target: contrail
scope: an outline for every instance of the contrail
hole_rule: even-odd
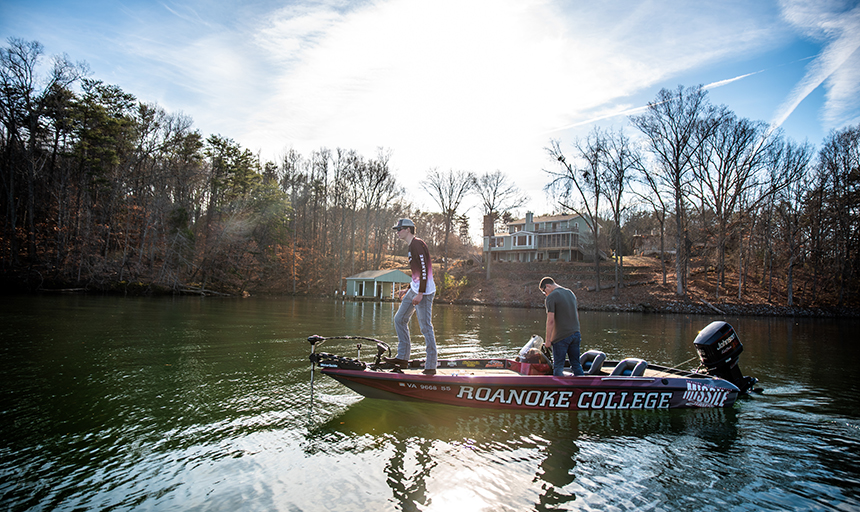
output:
[[[798,13],[789,12],[787,18],[797,20],[793,23],[804,30],[822,30],[834,36],[809,66],[806,74],[795,86],[784,101],[776,111],[771,122],[771,131],[782,125],[805,98],[843,67],[860,48],[860,6],[853,6],[850,11],[830,12],[807,12],[801,9]],[[827,98],[827,103],[833,102],[835,98]]]
[[[813,59],[815,56],[810,56],[799,59],[753,72],[741,75],[733,78],[717,81],[703,86],[703,89],[708,90],[726,85],[734,82],[763,72],[793,64],[805,60]]]
[[[750,76],[758,74],[767,70],[765,69],[750,73],[749,73],[732,78],[718,81],[703,86],[703,89],[708,90],[726,85]]]
[[[633,114],[648,109],[647,105],[621,111],[611,113],[579,122],[555,128],[539,133],[539,135],[543,135],[583,125],[618,116]]]
[[[860,40],[848,38],[842,38],[827,46],[817,58],[811,64],[809,70],[800,82],[796,85],[787,98],[776,111],[770,124],[772,131],[782,125],[802,101],[844,64],[860,46]]]

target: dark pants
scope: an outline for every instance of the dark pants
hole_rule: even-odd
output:
[[[554,367],[553,372],[553,376],[563,376],[564,363],[566,358],[569,357],[573,374],[579,376],[584,374],[580,361],[580,353],[581,333],[576,331],[573,335],[558,341],[552,344],[552,350]]]

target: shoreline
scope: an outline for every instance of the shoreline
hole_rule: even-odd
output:
[[[852,308],[824,307],[797,307],[779,306],[771,304],[748,304],[744,305],[728,304],[719,304],[719,307],[713,305],[680,300],[674,302],[656,305],[639,303],[579,304],[578,311],[586,311],[627,313],[666,314],[742,316],[781,317],[826,318],[860,318],[860,310]],[[521,301],[498,301],[490,302],[473,299],[461,299],[449,301],[440,299],[435,302],[458,305],[474,305],[494,307],[512,307],[532,309],[544,309],[543,303],[537,303]]]
[[[765,303],[752,303],[740,304],[720,302],[714,305],[703,299],[690,298],[671,300],[662,300],[651,297],[646,301],[637,302],[618,300],[603,301],[596,297],[588,297],[594,292],[574,290],[579,300],[578,311],[628,313],[739,316],[783,317],[818,318],[860,318],[860,309],[845,307],[819,307],[783,306]],[[145,297],[189,296],[232,298],[267,297],[313,297],[309,295],[297,295],[267,292],[238,295],[215,292],[187,291],[183,293],[155,292],[138,289],[134,291],[100,290],[75,288],[71,289],[42,289],[32,292],[14,293],[5,293],[2,295],[99,295]],[[543,300],[521,300],[511,299],[485,300],[477,298],[456,298],[450,299],[440,296],[433,301],[437,304],[496,307],[508,307],[530,309],[544,309]],[[393,299],[355,298],[332,295],[321,295],[323,298],[356,302],[397,302]]]
[[[751,275],[744,280],[742,298],[738,298],[738,277],[730,275],[725,284],[717,289],[715,273],[699,265],[690,272],[685,296],[676,295],[673,273],[668,272],[664,278],[659,260],[648,257],[625,257],[623,284],[616,295],[612,265],[602,265],[600,290],[595,289],[593,265],[580,263],[494,263],[492,279],[487,279],[485,268],[465,260],[448,268],[447,286],[438,285],[435,303],[478,306],[544,309],[544,297],[536,287],[542,276],[553,276],[557,282],[575,293],[580,311],[702,315],[816,318],[860,318],[860,307],[853,303],[842,306],[836,305],[835,297],[810,294],[799,277],[794,297],[795,305],[788,307],[786,293],[777,286],[770,292]],[[172,288],[146,281],[106,281],[96,285],[65,282],[47,278],[28,282],[29,275],[13,275],[0,273],[0,280],[4,285],[4,295],[22,295],[93,294],[119,296],[200,296],[234,298],[251,297],[320,297],[356,301],[395,301],[391,299],[347,297],[335,294],[285,293],[272,283],[259,283],[245,291],[233,293],[222,289],[203,288],[195,283]],[[395,260],[390,268],[401,268],[401,261]]]

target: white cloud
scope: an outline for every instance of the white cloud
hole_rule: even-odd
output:
[[[826,45],[818,57],[811,62],[805,76],[795,87],[774,115],[771,125],[778,128],[807,96],[823,83],[827,89],[826,101],[821,120],[834,127],[857,118],[860,101],[860,55],[860,6],[837,1],[804,2],[797,0],[788,0],[783,5],[785,19],[808,36],[826,41]]]
[[[459,0],[394,0],[358,7],[348,13],[323,6],[278,11],[259,34],[257,44],[270,53],[267,60],[276,63],[271,79],[277,93],[253,124],[259,128],[243,137],[274,153],[289,145],[305,152],[321,146],[343,146],[370,153],[378,146],[392,148],[404,171],[419,172],[435,166],[484,171],[498,169],[512,173],[540,173],[547,131],[600,117],[593,110],[630,96],[684,71],[752,47],[778,43],[772,35],[772,14],[751,11],[746,2],[693,5],[685,9],[659,2],[622,2],[564,10],[560,3],[504,0],[467,1]]]

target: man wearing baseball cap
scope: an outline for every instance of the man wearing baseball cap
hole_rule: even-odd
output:
[[[432,323],[432,305],[436,289],[433,277],[431,258],[426,243],[415,235],[415,225],[411,219],[399,219],[393,228],[397,233],[398,238],[405,241],[408,246],[407,255],[411,271],[412,280],[409,289],[401,293],[401,303],[394,319],[395,327],[398,337],[398,349],[396,358],[389,360],[399,367],[406,367],[410,358],[411,344],[409,326],[409,321],[416,312],[420,328],[425,339],[426,353],[424,375],[435,375],[437,364],[437,353],[434,330]]]

